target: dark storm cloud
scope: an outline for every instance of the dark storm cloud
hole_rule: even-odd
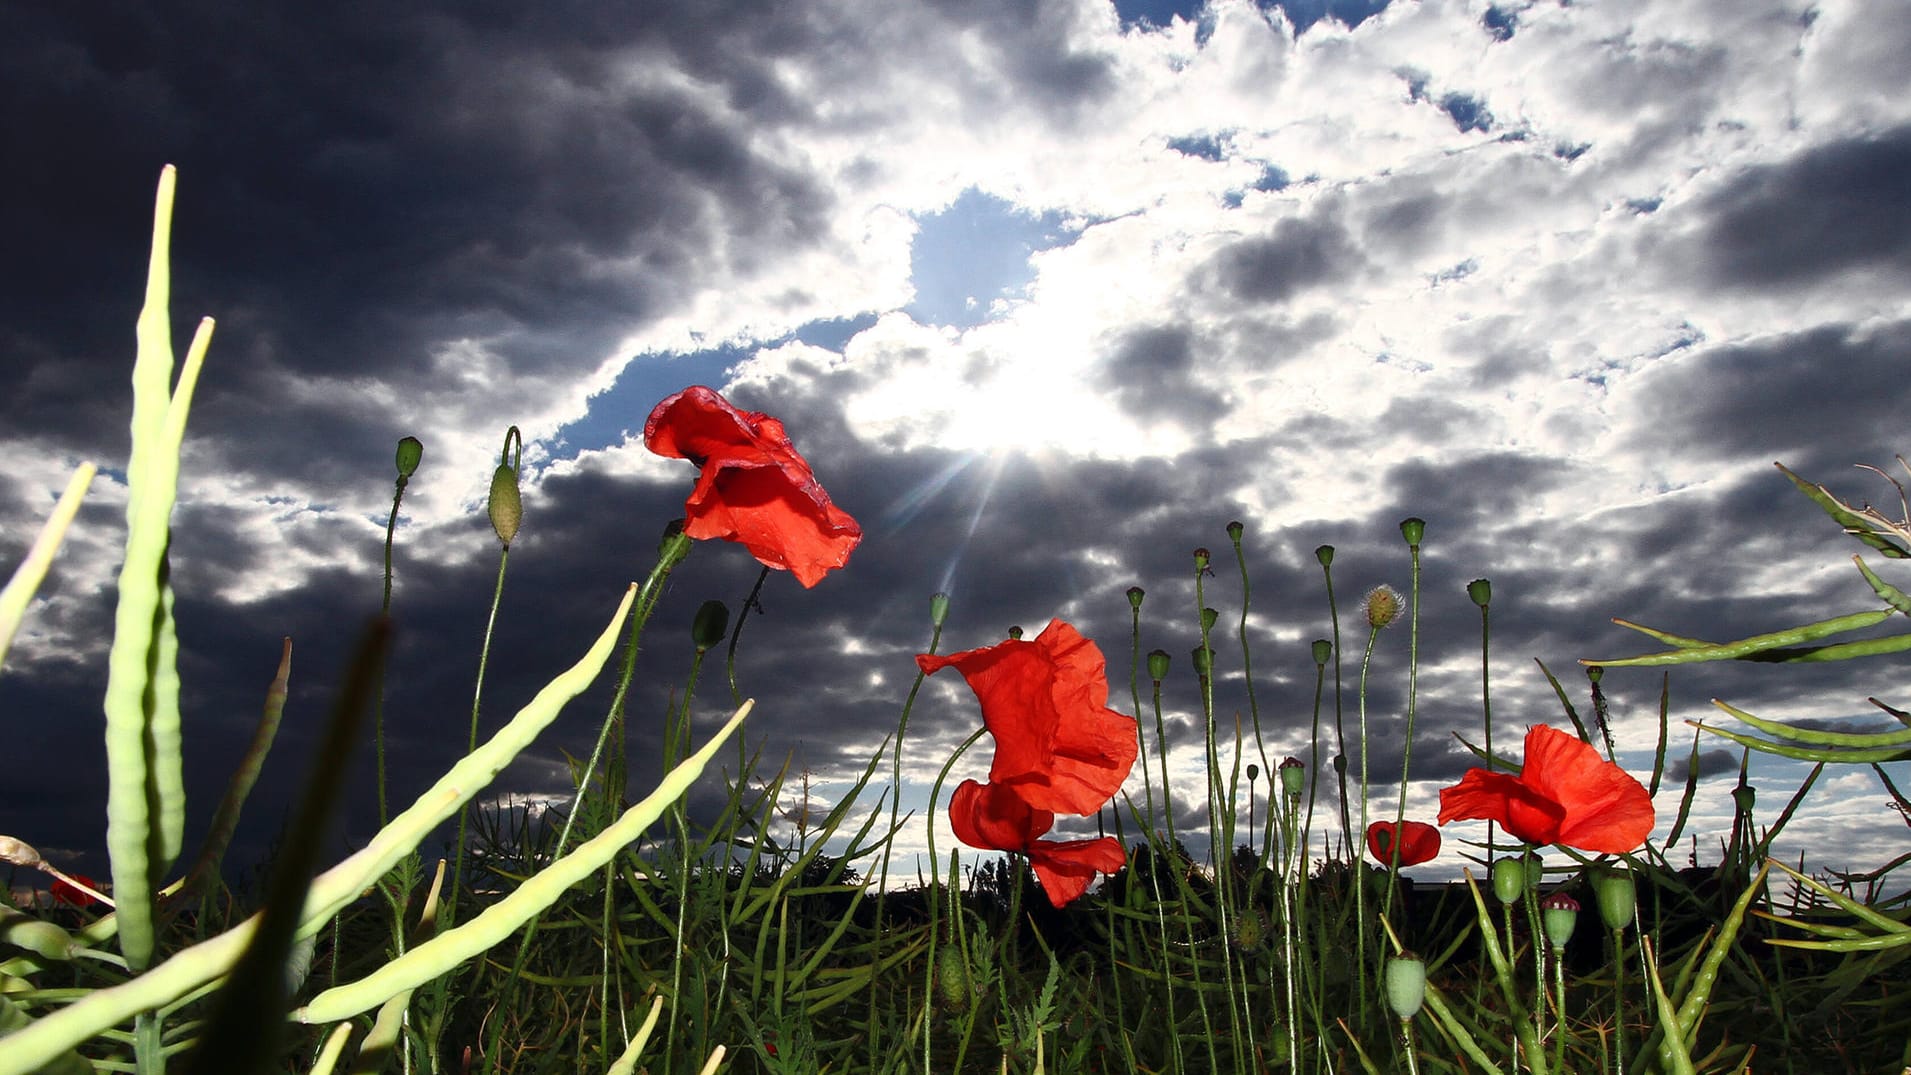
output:
[[[1291,218],[1280,220],[1268,234],[1239,240],[1218,251],[1200,272],[1217,288],[1238,301],[1259,304],[1279,304],[1304,291],[1341,279],[1358,267],[1360,258],[1344,228],[1337,221]]]
[[[1661,450],[1713,460],[1752,459],[1783,462],[1800,472],[1826,470],[1858,463],[1881,464],[1903,450],[1901,397],[1874,387],[1900,382],[1911,347],[1911,320],[1858,328],[1831,324],[1803,332],[1668,357],[1646,375],[1651,388],[1636,395],[1640,411],[1627,417],[1640,436]]]
[[[1911,280],[1911,204],[1904,195],[1911,187],[1911,125],[1880,133],[1814,146],[1788,161],[1748,168],[1696,207],[1706,218],[1701,252],[1710,278],[1720,285],[1783,290],[1826,280],[1848,270],[1879,269],[1902,282]]]
[[[1115,399],[1124,411],[1145,422],[1165,417],[1185,426],[1209,429],[1226,415],[1226,396],[1204,383],[1212,357],[1202,354],[1203,344],[1188,325],[1161,325],[1131,329],[1120,336],[1106,365],[1106,379],[1114,388]]]

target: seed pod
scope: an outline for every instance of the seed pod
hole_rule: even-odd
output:
[[[1290,756],[1284,759],[1278,767],[1279,775],[1284,793],[1290,797],[1299,798],[1304,791],[1305,777],[1305,764],[1295,757]]]
[[[401,479],[407,479],[415,473],[422,460],[423,446],[421,441],[414,437],[408,436],[401,439],[397,445],[395,462],[398,475]]]
[[[1495,859],[1491,866],[1491,876],[1494,893],[1502,904],[1509,905],[1521,899],[1530,881],[1536,884],[1537,878],[1529,877],[1532,871],[1527,867],[1528,856],[1522,855]]]
[[[1335,550],[1333,545],[1325,545],[1318,546],[1315,552],[1316,557],[1323,567],[1329,567],[1333,559]]]
[[[692,620],[691,634],[698,653],[704,653],[722,642],[728,627],[728,608],[721,600],[708,600],[701,604]]]
[[[1312,654],[1314,661],[1317,665],[1324,665],[1330,657],[1332,652],[1332,643],[1326,639],[1317,639],[1312,644]]]
[[[1636,898],[1634,882],[1629,871],[1623,868],[1601,867],[1592,871],[1591,882],[1602,921],[1612,931],[1621,931],[1633,920]]]
[[[1142,604],[1145,592],[1141,586],[1131,586],[1126,592],[1127,597],[1131,605],[1135,610],[1139,610]]]
[[[1540,901],[1542,929],[1554,951],[1558,952],[1563,950],[1573,934],[1580,906],[1577,900],[1562,892],[1554,892]]]
[[[1422,543],[1426,525],[1425,521],[1417,517],[1410,517],[1400,522],[1400,530],[1408,545],[1416,547]]]
[[[1157,649],[1149,653],[1147,659],[1149,675],[1157,686],[1165,679],[1169,671],[1171,656],[1164,650]]]
[[[1474,580],[1468,584],[1467,591],[1471,600],[1480,607],[1485,608],[1490,604],[1491,596],[1491,584],[1489,580],[1483,578]]]

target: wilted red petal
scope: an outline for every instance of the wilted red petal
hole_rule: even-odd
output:
[[[1398,865],[1402,867],[1420,864],[1429,861],[1438,855],[1442,842],[1437,827],[1421,822],[1408,820],[1401,823]],[[1368,826],[1366,837],[1369,852],[1378,861],[1384,864],[1390,861],[1391,843],[1396,825],[1391,821],[1377,821]]]
[[[691,459],[701,467],[698,482],[686,502],[685,534],[693,538],[738,541],[766,566],[788,570],[806,587],[813,586],[829,570],[842,566],[863,536],[860,527],[849,514],[836,507],[793,445],[779,420],[764,414],[739,410],[712,389],[695,385],[660,402],[647,418],[644,434],[647,447],[659,455]]]
[[[1064,841],[1037,839],[1053,825],[1053,813],[1028,806],[1013,787],[964,780],[952,795],[949,810],[951,827],[959,840],[975,848],[1026,853],[1046,894],[1057,908],[1081,896],[1098,872],[1112,872],[1125,866],[1126,856],[1120,842],[1110,837]]]
[[[1111,873],[1126,866],[1126,855],[1121,843],[1110,836],[1092,839],[1065,841],[1040,840],[1028,849],[1031,863],[1052,905],[1059,908],[1079,897],[1093,880],[1096,872]]]
[[[1526,757],[1520,777],[1472,768],[1457,785],[1442,790],[1439,822],[1482,818],[1497,821],[1515,836],[1533,844],[1559,844],[1590,852],[1624,853],[1636,849],[1649,835],[1656,819],[1649,794],[1637,780],[1578,738],[1543,724],[1530,727],[1525,741]]]
[[[989,782],[1013,787],[1026,802],[1039,809],[1087,815],[1096,811],[1116,793],[1132,768],[1138,749],[1134,720],[1108,707],[1104,658],[1097,646],[1065,622],[1055,618],[1034,640],[1013,640],[944,656],[919,654],[916,663],[927,674],[953,665],[965,678],[981,704],[983,718],[997,745]]]

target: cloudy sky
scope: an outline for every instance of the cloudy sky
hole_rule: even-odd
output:
[[[1330,632],[1317,546],[1330,543],[1345,614],[1367,586],[1409,582],[1401,519],[1426,518],[1412,814],[1469,765],[1452,733],[1480,734],[1479,617],[1465,583],[1493,580],[1493,711],[1500,743],[1562,715],[1534,660],[1554,668],[1588,710],[1577,660],[1655,649],[1611,616],[1722,640],[1878,604],[1848,559],[1857,548],[1771,468],[1778,460],[1848,496],[1897,506],[1890,485],[1855,466],[1900,454],[1911,321],[1911,100],[1902,91],[1911,24],[1895,0],[1621,2],[966,0],[326,6],[192,3],[13,4],[0,19],[0,223],[7,259],[0,299],[0,553],[14,563],[79,460],[106,466],[0,680],[0,830],[82,869],[104,870],[100,698],[122,512],[132,338],[159,167],[178,165],[173,312],[181,341],[201,314],[219,321],[191,420],[172,552],[183,655],[191,825],[202,828],[256,716],[284,635],[294,638],[293,699],[235,859],[263,857],[304,769],[348,644],[380,600],[380,550],[399,437],[427,445],[398,530],[395,651],[386,706],[395,800],[407,803],[462,747],[498,553],[481,501],[507,426],[525,435],[526,523],[512,553],[482,707],[488,731],[585,649],[682,505],[693,469],[646,453],[638,433],[652,404],[693,382],[779,417],[867,538],[848,565],[811,591],[774,574],[744,634],[737,677],[759,704],[748,734],[829,798],[896,725],[936,590],[953,595],[943,649],[978,647],[1060,615],[1104,645],[1119,706],[1128,706],[1130,585],[1146,588],[1140,647],[1175,655],[1166,695],[1186,829],[1200,827],[1193,548],[1225,553],[1205,593],[1231,637],[1243,605],[1224,526],[1246,524],[1254,695],[1268,758],[1307,753],[1314,681],[1310,642]],[[1889,725],[1865,696],[1911,707],[1889,660],[1816,667],[1709,666],[1672,677],[1676,755],[1715,695],[1769,718]],[[648,635],[630,733],[641,770],[689,667],[688,619],[710,597],[739,607],[759,568],[739,547],[707,544],[676,574]],[[1780,847],[1827,867],[1875,867],[1903,848],[1906,829],[1870,769],[1830,772]],[[909,725],[903,804],[921,811],[928,781],[978,720],[972,696],[947,672],[925,688]],[[605,711],[601,690],[578,702],[496,793],[557,796]],[[1408,632],[1381,635],[1368,704],[1375,781],[1399,775]],[[1660,677],[1617,670],[1605,679],[1625,762],[1649,770]],[[1728,815],[1738,756],[1711,740],[1693,828],[1709,861]],[[1248,711],[1238,644],[1218,656],[1220,721]],[[1797,768],[1753,762],[1768,821],[1799,784]],[[347,828],[360,841],[376,821],[367,750]],[[727,692],[707,679],[694,704],[700,730],[726,714]],[[1477,824],[1448,829],[1451,868]],[[1664,838],[1678,786],[1658,799]],[[923,845],[921,813],[897,847]]]

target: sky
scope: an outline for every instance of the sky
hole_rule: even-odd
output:
[[[100,704],[124,511],[130,364],[159,169],[178,166],[172,314],[181,346],[201,315],[218,322],[190,419],[172,548],[184,693],[189,832],[200,833],[247,739],[287,635],[295,647],[288,713],[232,858],[263,862],[285,818],[356,631],[377,610],[396,441],[425,443],[397,528],[386,730],[393,801],[406,804],[463,751],[499,553],[482,502],[508,426],[523,432],[525,524],[512,548],[479,708],[488,733],[588,646],[690,492],[693,467],[646,452],[640,428],[656,401],[698,382],[782,420],[832,496],[867,532],[849,564],[809,591],[773,572],[742,636],[735,675],[756,706],[747,737],[825,806],[897,728],[936,591],[951,595],[942,650],[976,648],[1063,617],[1106,651],[1115,705],[1130,709],[1131,585],[1146,590],[1138,647],[1173,655],[1163,695],[1183,835],[1203,840],[1194,548],[1216,550],[1216,709],[1229,762],[1235,713],[1261,737],[1245,761],[1311,755],[1314,641],[1332,633],[1317,546],[1334,545],[1351,743],[1361,638],[1349,624],[1367,587],[1411,584],[1401,519],[1426,519],[1418,623],[1377,637],[1366,703],[1370,774],[1388,803],[1403,760],[1409,646],[1418,645],[1408,816],[1430,818],[1482,730],[1480,619],[1465,584],[1492,580],[1491,703],[1497,745],[1512,752],[1529,723],[1565,723],[1539,661],[1591,712],[1577,661],[1659,649],[1612,618],[1723,640],[1879,605],[1849,559],[1859,548],[1773,469],[1774,461],[1897,515],[1898,492],[1860,464],[1896,467],[1911,326],[1911,98],[1902,92],[1911,25],[1896,0],[1587,2],[868,0],[327,6],[188,3],[11,4],[0,16],[0,356],[0,564],[15,564],[80,460],[104,466],[0,679],[0,828],[61,864],[103,874],[105,778]],[[1668,833],[1692,732],[1716,696],[1766,718],[1852,728],[1894,727],[1866,696],[1907,708],[1899,658],[1816,666],[1699,666],[1671,677],[1674,770],[1656,805]],[[710,598],[738,609],[760,570],[741,547],[707,542],[673,576],[647,634],[629,709],[634,793],[649,787],[664,719],[689,677],[689,619]],[[1776,846],[1821,868],[1872,869],[1904,850],[1906,824],[1869,768],[1829,770]],[[973,696],[948,672],[925,683],[908,722],[900,853],[955,844],[927,787],[979,718]],[[598,685],[485,794],[508,803],[561,802],[609,702]],[[1650,771],[1661,679],[1648,669],[1605,676],[1621,762]],[[1708,736],[1689,830],[1710,862],[1729,823],[1739,753]],[[369,745],[355,767],[341,841],[361,843],[377,825]],[[1801,768],[1755,757],[1750,774],[1767,821],[1800,785]],[[699,735],[729,714],[723,677],[707,672],[691,703]],[[1244,597],[1225,526],[1244,524],[1251,678],[1238,643]],[[1452,826],[1432,876],[1455,873],[1475,823]],[[986,771],[977,750],[951,780]]]

